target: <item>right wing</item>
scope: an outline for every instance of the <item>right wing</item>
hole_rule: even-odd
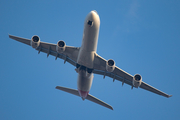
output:
[[[38,52],[38,53],[42,52],[47,53],[47,58],[50,55],[52,55],[56,57],[56,59],[59,58],[63,59],[65,64],[66,60],[68,62],[74,66],[76,66],[77,58],[79,52],[79,48],[78,47],[66,46],[66,48],[64,52],[62,53],[58,53],[56,50],[56,46],[58,45],[49,43],[41,42],[40,40],[40,45],[35,49],[40,52]],[[28,45],[31,46],[31,40],[29,39],[19,37],[11,35],[9,35],[9,38],[13,39],[17,41]]]
[[[131,86],[133,87],[131,88],[135,87],[133,85],[133,76],[126,72],[116,66],[113,72],[107,72],[106,69],[106,64],[107,60],[106,60],[97,54],[95,52],[94,63],[94,68],[93,73],[103,75],[105,78],[105,76],[109,76],[109,77],[113,78],[113,82],[115,79],[122,82],[122,86],[125,83]],[[139,87],[149,91],[155,93],[159,95],[161,95],[168,98],[172,96],[173,95],[169,95],[153,87],[142,81],[140,86]]]

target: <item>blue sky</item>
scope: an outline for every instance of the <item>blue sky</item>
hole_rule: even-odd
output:
[[[180,107],[180,89],[179,85],[180,53],[180,1],[176,0],[153,0],[149,1],[135,0],[95,1],[97,0],[85,1],[60,1],[53,0],[49,1],[45,0],[17,1],[9,0],[0,0],[0,42],[1,46],[0,55],[0,120],[27,120],[42,119],[47,120],[52,119],[85,119],[90,120],[95,119],[137,119],[142,120],[163,119],[167,120],[172,119],[179,119]],[[28,46],[8,38],[8,33],[13,35],[30,38],[34,35],[40,36],[41,40],[46,42],[55,43],[60,40],[64,40],[67,45],[80,47],[82,39],[83,27],[85,16],[92,10],[97,10],[101,21],[99,37],[97,53],[106,59],[114,59],[117,66],[133,75],[137,73],[142,75],[143,81],[169,94],[174,96],[170,98],[165,98],[142,89],[133,89],[132,91],[130,86],[125,84],[122,88],[121,82],[117,81],[113,82],[111,78],[95,75],[92,87],[90,93],[91,94],[113,106],[113,111],[86,100],[84,101],[79,97],[54,89],[58,85],[76,89],[77,87],[77,74],[74,67],[67,63],[64,65],[63,60],[54,60],[55,58],[42,53],[38,55],[36,50]]]

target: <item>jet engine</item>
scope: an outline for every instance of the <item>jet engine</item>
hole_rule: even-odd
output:
[[[63,53],[65,51],[66,45],[64,41],[60,40],[60,42],[59,40],[56,47],[56,51],[59,53]]]
[[[37,48],[40,44],[40,38],[39,37],[35,35],[35,37],[34,35],[31,39],[31,45],[33,48]]]
[[[135,76],[134,74],[133,81],[133,86],[137,88],[141,85],[142,79],[141,75],[137,74]]]
[[[109,72],[113,72],[115,68],[115,64],[114,60],[110,59],[107,61],[106,62],[106,70]]]

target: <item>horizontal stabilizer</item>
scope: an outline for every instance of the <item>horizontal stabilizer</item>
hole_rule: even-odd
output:
[[[96,103],[103,106],[108,108],[112,110],[113,110],[112,106],[111,106],[108,104],[104,102],[93,96],[89,94],[88,95],[86,98],[86,99]]]
[[[108,104],[104,102],[93,96],[89,94],[88,95],[85,99],[89,100],[103,106],[108,108],[112,110],[113,110],[112,106],[111,106]],[[69,93],[73,94],[77,96],[80,96],[78,90],[67,88],[59,86],[55,86],[57,87],[55,88]]]
[[[55,86],[57,87],[55,88],[63,91],[66,92],[73,94],[77,96],[80,96],[78,90],[68,88],[59,86]]]

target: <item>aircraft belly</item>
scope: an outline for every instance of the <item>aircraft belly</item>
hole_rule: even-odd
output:
[[[93,35],[91,32],[89,33],[84,34],[84,35],[81,47],[79,53],[77,60],[77,63],[81,65],[85,66],[89,68],[93,68],[94,54],[96,52],[97,44],[97,34],[96,36],[93,32]]]
[[[99,30],[96,29],[88,30],[85,29],[84,33],[81,47],[82,49],[86,49],[86,51],[96,51],[97,49],[97,44],[98,38]]]
[[[78,84],[77,83],[78,87],[78,90],[84,91],[88,91],[89,93],[92,84],[93,78],[93,76],[94,78],[93,73],[89,76],[86,76],[86,72],[84,71],[80,71],[78,75],[78,82],[77,80]]]
[[[80,65],[82,65],[89,68],[93,68],[94,57],[94,53],[96,53],[97,47],[98,38],[99,32],[100,21],[99,16],[93,13],[94,14],[89,14],[86,19],[84,25],[84,29],[82,41],[82,45],[81,45],[77,60],[77,63]],[[89,20],[93,22],[93,25],[91,26],[90,27],[87,23],[88,20],[89,22]]]
[[[77,63],[81,65],[85,66],[89,68],[93,68],[94,57],[94,53],[96,52],[89,52],[81,50],[80,49],[80,53],[78,57]]]

